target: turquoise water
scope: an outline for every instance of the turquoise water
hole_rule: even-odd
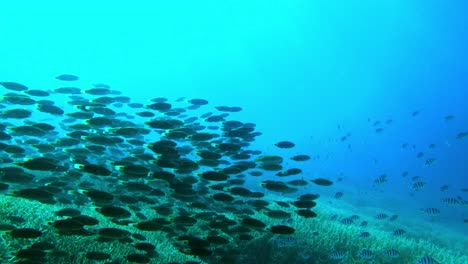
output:
[[[264,193],[270,209],[282,209],[273,202],[280,200],[289,202],[304,193],[318,193],[317,218],[306,219],[294,214],[295,208],[284,209],[293,213],[291,224],[297,229],[294,238],[285,239],[260,233],[247,243],[230,240],[230,254],[244,256],[233,262],[254,263],[337,263],[414,263],[423,256],[429,256],[443,263],[467,263],[467,142],[466,137],[468,118],[466,103],[468,96],[467,81],[468,71],[466,2],[459,1],[292,1],[181,1],[174,3],[142,1],[122,3],[82,1],[73,4],[56,1],[2,3],[0,22],[0,82],[18,82],[32,89],[50,91],[67,84],[89,90],[95,83],[104,83],[136,102],[150,104],[150,98],[164,97],[176,107],[187,108],[189,99],[201,97],[210,103],[188,113],[199,118],[220,105],[242,107],[242,111],[230,114],[228,119],[257,124],[255,130],[262,133],[247,148],[284,157],[283,168],[299,167],[303,172],[296,176],[280,178],[270,171],[259,177],[247,177],[244,187]],[[26,186],[11,184],[9,191],[2,192],[2,223],[41,229],[55,239],[60,247],[73,243],[84,246],[62,249],[76,254],[62,262],[87,261],[80,252],[87,250],[85,245],[93,245],[94,250],[109,251],[117,261],[124,261],[126,254],[134,249],[114,241],[114,248],[82,238],[55,236],[46,223],[57,220],[54,211],[68,206],[61,204],[50,205],[7,195]],[[150,259],[154,263],[183,262],[195,259],[200,262],[217,263],[219,258],[196,257],[179,252],[164,235],[150,233],[147,238],[156,246],[160,257]],[[294,193],[275,193],[260,187],[259,182],[267,180],[288,180],[305,179],[310,183]],[[2,236],[3,263],[19,261],[10,256],[31,242],[14,240],[5,230]],[[59,129],[64,119],[35,112],[29,121],[53,123]],[[96,213],[90,202],[77,206],[82,212],[99,218],[103,227],[112,225],[108,219]],[[67,103],[67,96],[52,93],[48,98],[68,113],[76,110]],[[331,187],[317,186],[308,180],[325,177],[335,182]],[[281,222],[266,217],[263,210],[253,215],[270,226]],[[79,75],[78,81],[66,82],[54,78],[61,74]],[[279,149],[273,144],[284,140],[295,142],[293,149]],[[298,154],[309,154],[313,159],[302,163],[288,159]],[[381,252],[391,248],[399,249],[401,257],[393,259]],[[348,226],[339,221],[356,214],[361,218]],[[375,253],[371,259],[362,258],[359,253],[368,247]],[[44,213],[42,222],[28,210],[32,206]],[[441,214],[434,216],[420,212],[425,208],[437,208]],[[346,258],[334,260],[331,256],[337,250],[345,250]],[[397,220],[375,219],[379,213],[398,216]],[[168,199],[177,208],[187,209],[188,205],[181,201]],[[7,217],[18,214],[27,222],[14,223]],[[2,118],[1,124],[20,125],[24,120],[13,121]],[[226,209],[220,213],[237,220],[240,216]],[[141,110],[113,107],[130,115]],[[373,182],[384,173],[388,180],[380,185]],[[397,229],[405,230],[405,235],[396,237],[391,234]],[[412,190],[415,182],[424,182],[422,190]],[[368,240],[358,238],[364,230],[371,234]],[[156,135],[144,138],[148,143],[160,140]],[[15,163],[38,154],[22,156],[14,159]],[[49,251],[47,261],[59,261]],[[358,225],[364,220],[369,222],[369,227],[363,228]],[[5,143],[21,145],[17,138]],[[19,107],[4,102],[6,109]],[[336,192],[343,192],[343,198],[335,198]],[[443,201],[453,197],[453,206]],[[132,226],[125,226],[129,232],[136,232]],[[3,95],[13,91],[0,88]],[[281,246],[283,254],[279,254],[275,246]],[[257,257],[261,249],[265,258]],[[445,185],[449,186],[446,191],[439,190]],[[426,164],[429,159],[435,159],[434,163]],[[0,167],[11,166],[5,161]],[[192,231],[201,236],[207,233]],[[37,181],[27,186],[37,186]]]

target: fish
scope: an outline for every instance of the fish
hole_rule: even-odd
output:
[[[412,190],[417,191],[421,190],[426,184],[427,183],[420,181],[418,181],[414,183],[412,187]]]
[[[389,249],[383,250],[383,254],[388,257],[393,258],[399,258],[400,256],[400,252],[397,250],[393,248]]]
[[[397,229],[393,231],[393,235],[396,236],[401,236],[407,233],[406,232],[406,231],[402,229]]]
[[[307,161],[311,159],[312,158],[308,155],[302,154],[301,155],[297,155],[290,158],[292,160],[300,162]]]
[[[368,232],[363,232],[358,236],[361,238],[366,238],[370,237],[370,233]]]
[[[9,90],[18,91],[27,91],[29,88],[26,86],[22,84],[15,82],[0,82],[0,85]]]
[[[372,251],[368,249],[363,249],[359,251],[357,255],[358,256],[364,259],[371,259],[374,255]]]
[[[431,207],[427,208],[421,208],[420,211],[428,215],[430,215],[435,216],[440,215],[441,211],[437,208],[434,208]]]
[[[269,231],[274,234],[285,235],[289,235],[294,233],[295,231],[295,229],[291,227],[284,225],[275,225],[277,226],[272,226],[268,228]]]
[[[111,254],[103,252],[97,251],[91,251],[86,253],[85,258],[92,261],[102,261],[107,260],[111,258]]]
[[[70,74],[63,74],[56,76],[55,79],[63,81],[76,81],[80,78],[78,76]]]
[[[333,182],[327,179],[323,178],[317,178],[310,181],[318,185],[323,186],[330,186],[334,183]]]
[[[434,163],[438,160],[434,158],[428,158],[430,159],[426,159],[425,164],[425,166],[430,166],[434,164],[436,164]]]
[[[387,176],[386,174],[383,174],[381,175],[377,178],[374,180],[374,185],[380,185],[386,183],[388,181]]]
[[[453,206],[460,205],[460,200],[456,198],[450,197],[446,197],[442,199],[442,202],[446,205]]]
[[[329,255],[329,259],[334,260],[343,260],[345,259],[347,255],[346,251],[342,250],[336,250],[332,251]]]
[[[419,258],[418,258],[416,262],[418,264],[439,264],[441,263],[437,261],[433,258],[428,256],[424,256]]]
[[[335,192],[334,198],[339,199],[341,199],[343,196],[343,192],[337,192],[336,194]]]
[[[274,144],[274,145],[278,147],[279,148],[287,149],[292,148],[296,145],[292,142],[288,141],[281,141]]]

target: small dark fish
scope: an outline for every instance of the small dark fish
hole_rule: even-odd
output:
[[[9,234],[14,238],[36,238],[41,236],[42,234],[43,233],[39,230],[38,230],[31,228],[20,228],[10,231]]]
[[[98,230],[98,234],[102,237],[108,238],[111,239],[122,239],[130,236],[131,234],[129,231],[121,229],[115,228],[101,228]]]
[[[22,119],[30,117],[32,113],[28,110],[24,109],[11,109],[2,112],[1,115],[2,118],[9,118]]]
[[[45,203],[54,203],[54,197],[53,193],[47,191],[42,189],[36,188],[29,188],[27,189],[17,190],[13,192],[13,196],[21,197],[24,198],[34,200]]]
[[[310,160],[311,157],[307,155],[297,155],[293,157],[292,156],[291,160],[298,161],[305,161]]]
[[[246,226],[255,228],[262,229],[266,227],[266,224],[259,220],[252,218],[243,218],[241,223]]]
[[[297,200],[291,203],[298,208],[311,208],[316,206],[317,204],[316,202],[309,200]]]
[[[131,253],[126,256],[127,261],[134,263],[150,263],[151,261],[151,259],[145,254]]]
[[[141,243],[136,243],[135,246],[136,249],[141,250],[148,252],[154,251],[157,248],[152,244],[144,242],[139,242]]]
[[[79,222],[84,226],[93,226],[98,224],[99,222],[98,220],[92,217],[84,215],[80,215],[78,216],[72,217],[71,219]]]
[[[37,242],[29,246],[33,249],[44,250],[51,250],[55,249],[55,245],[54,243],[46,242]]]
[[[212,171],[206,171],[199,175],[202,178],[206,180],[213,181],[224,181],[228,179],[229,177],[228,175],[220,172]]]
[[[298,180],[292,180],[287,182],[288,185],[297,186],[304,186],[308,185],[308,182],[306,180],[300,179],[296,179]]]
[[[37,107],[37,111],[38,110],[41,112],[48,113],[54,115],[62,115],[66,112],[60,108],[56,106],[52,105],[43,104],[39,104]]]
[[[295,229],[291,227],[283,225],[279,225],[275,226],[271,226],[270,228],[267,229],[272,233],[275,234],[286,235],[293,234],[295,231]]]
[[[98,88],[93,88],[84,90],[83,92],[87,94],[94,95],[108,95],[113,93],[112,91],[107,88],[100,87]]]
[[[304,194],[300,196],[299,195],[298,200],[314,200],[319,198],[321,196],[318,194]]]
[[[300,209],[295,212],[300,216],[304,217],[305,218],[312,218],[317,217],[317,213],[314,212],[308,209]]]
[[[131,213],[127,210],[121,207],[113,206],[107,206],[95,210],[107,217],[122,218],[129,218],[131,215]]]
[[[0,82],[0,86],[1,84],[4,88],[15,91],[24,91],[28,90],[28,87],[19,83],[13,82]]]
[[[46,97],[50,95],[50,93],[46,91],[40,90],[29,90],[24,92],[25,93],[32,96],[42,97]]]
[[[467,136],[468,138],[468,131],[466,132],[461,132],[457,134],[456,138],[460,140],[465,139]]]
[[[82,223],[71,218],[69,218],[67,219],[57,220],[53,222],[49,223],[50,224],[60,231],[64,232],[69,231],[80,231],[82,230],[84,226]]]
[[[65,208],[55,212],[55,215],[62,217],[66,216],[71,217],[77,216],[81,214],[82,213],[78,210],[73,208]]]
[[[112,256],[110,254],[102,252],[96,251],[93,251],[86,253],[85,258],[86,256],[86,259],[98,261],[103,261],[108,259]]]
[[[16,229],[17,229],[17,227],[13,225],[9,224],[0,224],[0,231],[10,231]]]
[[[162,111],[166,111],[172,108],[172,105],[168,103],[162,102],[158,102],[145,106],[148,108],[153,110]]]
[[[204,99],[192,99],[188,101],[190,103],[194,105],[198,105],[199,106],[208,104],[208,101]]]
[[[74,168],[81,170],[88,173],[100,176],[110,176],[112,173],[113,172],[109,170],[102,166],[93,164],[74,164]]]
[[[24,249],[22,249],[16,252],[16,253],[15,257],[19,259],[42,259],[46,256],[46,252],[42,250],[38,249],[28,248]]]
[[[295,144],[289,141],[281,141],[275,144],[273,144],[279,148],[292,148],[296,145]]]
[[[333,182],[327,179],[321,178],[317,178],[313,180],[310,181],[318,185],[323,186],[330,186],[334,183]]]
[[[341,199],[343,196],[343,192],[338,192],[336,193],[335,193],[334,197],[337,199]]]
[[[455,117],[454,115],[448,115],[444,117],[444,119],[446,122],[449,121],[453,120]]]
[[[285,171],[279,172],[274,175],[281,177],[296,175],[302,173],[302,170],[297,168],[290,168],[292,169],[288,169]]]
[[[79,77],[74,75],[68,74],[62,74],[55,77],[55,78],[62,81],[75,81],[79,79]]]
[[[228,194],[222,193],[217,193],[213,195],[212,198],[217,201],[226,202],[231,202],[235,200],[235,198]]]

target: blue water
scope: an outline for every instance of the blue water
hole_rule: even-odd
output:
[[[442,197],[459,197],[467,202],[468,175],[467,139],[456,139],[457,134],[468,130],[468,50],[467,1],[298,1],[253,1],[195,1],[161,2],[143,1],[116,3],[111,1],[66,3],[59,1],[40,1],[36,3],[10,1],[0,4],[0,81],[15,81],[40,89],[51,89],[61,83],[53,77],[63,73],[80,75],[79,85],[85,88],[101,81],[137,101],[146,102],[153,97],[165,97],[174,100],[180,97],[207,99],[212,106],[225,105],[242,107],[243,111],[235,115],[236,119],[255,123],[263,135],[253,142],[253,147],[267,153],[285,155],[308,154],[315,158],[301,166],[305,180],[320,177],[343,180],[329,189],[321,189],[326,197],[332,198],[335,192],[344,191],[343,199],[332,203],[347,203],[359,211],[364,206],[390,211],[404,218],[436,223],[467,238],[467,206],[448,207],[441,202]],[[419,208],[438,207],[442,213],[435,219],[422,215]],[[272,144],[282,140],[289,140],[297,144],[293,150],[280,150]],[[427,184],[420,192],[411,190],[413,176],[420,176]],[[388,175],[388,182],[378,187],[373,186],[374,179],[382,174]],[[375,133],[374,121],[380,121],[383,133]],[[427,158],[436,158],[436,163],[430,166],[423,165]],[[441,185],[449,185],[449,190],[443,194],[440,190]],[[444,121],[446,115],[454,115],[454,120]],[[425,154],[423,158],[415,157],[420,151]],[[408,171],[408,177],[402,177],[403,171]],[[437,144],[434,149],[427,148],[431,144]],[[318,190],[310,185],[307,190]],[[347,140],[340,140],[349,133]]]

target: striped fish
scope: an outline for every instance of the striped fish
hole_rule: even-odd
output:
[[[424,257],[419,258],[416,263],[419,264],[439,264],[441,263],[437,261],[431,257],[427,256],[422,256]]]
[[[412,190],[418,191],[422,189],[426,184],[425,182],[419,181],[417,182],[415,182],[412,187]]]
[[[420,210],[424,213],[430,215],[439,215],[441,213],[439,209],[435,208],[421,208]]]
[[[384,183],[387,182],[387,175],[385,174],[380,175],[378,178],[377,177],[374,181],[374,185],[379,185]]]
[[[364,259],[369,259],[373,257],[373,252],[370,250],[368,249],[365,249],[361,250],[358,254],[358,256]]]
[[[384,255],[385,255],[391,258],[398,258],[400,256],[400,252],[397,250],[392,248],[392,249],[383,250]]]
[[[366,232],[362,232],[359,237],[362,238],[366,238],[370,237],[370,233],[365,231]]]
[[[357,215],[353,215],[349,218],[352,219],[353,221],[359,219],[359,216]]]
[[[442,187],[441,185],[440,191],[443,192],[447,192],[449,188],[449,186],[447,185],[443,185]]]
[[[376,218],[380,220],[388,218],[388,215],[383,213],[378,213],[380,214],[376,215]]]
[[[397,229],[393,231],[393,235],[396,236],[400,236],[405,234],[406,232],[405,230],[401,229]]]
[[[428,158],[430,159],[426,159],[425,164],[425,166],[429,166],[433,165],[436,161],[436,159],[434,158]]]
[[[352,224],[354,222],[353,219],[349,218],[343,218],[340,222],[343,224],[348,225]]]
[[[447,198],[443,198],[442,201],[444,204],[452,206],[454,205],[458,205],[460,204],[460,200],[452,197],[445,197]]]
[[[346,256],[346,252],[343,250],[334,250],[334,251],[330,253],[329,258],[333,260],[343,260]]]
[[[396,215],[392,215],[389,219],[389,221],[396,221],[398,217],[398,215],[394,214]]]

